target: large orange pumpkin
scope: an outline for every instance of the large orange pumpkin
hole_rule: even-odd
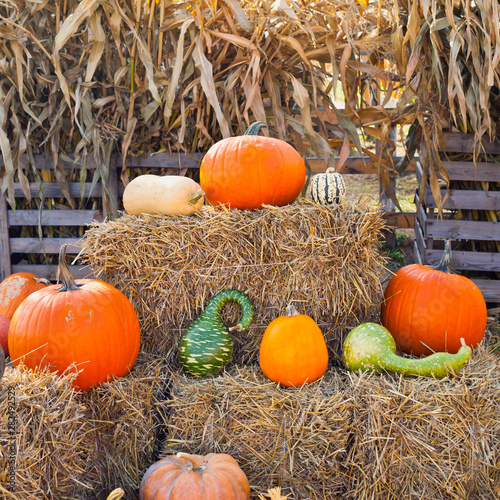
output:
[[[250,489],[248,479],[237,463],[230,455],[211,453],[205,456],[193,455],[185,453],[179,453],[176,455],[168,456],[150,466],[146,472],[141,482],[139,494],[140,500],[246,500],[250,498]]]
[[[224,139],[213,145],[205,155],[200,166],[200,184],[209,203],[213,205],[225,205],[231,208],[254,210],[260,208],[264,204],[282,206],[292,203],[299,195],[305,183],[306,173],[305,163],[299,153],[289,144],[281,140],[257,135],[259,128],[266,123],[258,122],[249,127],[245,135]]]
[[[134,364],[138,354],[140,343],[140,330],[139,323],[135,310],[125,295],[111,285],[103,281],[93,279],[74,281],[65,261],[66,245],[61,248],[59,260],[59,272],[62,285],[51,285],[32,294],[24,300],[15,313],[10,324],[8,340],[10,356],[15,366],[22,362],[29,368],[50,367],[51,371],[62,373],[66,371],[79,371],[74,384],[77,389],[86,390],[101,383],[114,376],[119,377],[126,375]]]
[[[480,343],[484,335],[487,321],[487,310],[485,301],[480,290],[469,278],[456,274],[451,274],[449,268],[451,257],[451,244],[447,240],[441,263],[435,268],[424,265],[414,264],[403,267],[390,279],[384,294],[384,300],[381,310],[381,322],[393,336],[400,351],[418,356],[439,352],[457,353],[461,346],[461,338],[465,339],[465,344],[474,348]]]
[[[326,344],[322,333],[319,327],[313,319],[307,315],[299,314],[293,305],[288,305],[287,310],[287,315],[278,317],[271,322],[266,329],[259,349],[259,360],[262,371],[267,378],[284,386],[296,387],[308,382],[315,381],[324,375],[328,365],[328,354]]]
[[[21,272],[12,274],[3,280],[0,284],[0,313],[11,319],[15,311],[26,297],[38,290],[42,289],[51,284],[49,281],[43,278],[39,278],[34,274],[27,272]]]

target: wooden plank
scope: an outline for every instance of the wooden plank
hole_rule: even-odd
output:
[[[500,254],[498,253],[464,251],[452,250],[451,269],[460,271],[464,270],[496,272],[500,272]],[[426,264],[435,265],[439,264],[441,258],[444,250],[427,250],[425,259]]]
[[[126,162],[126,168],[199,168],[203,153],[193,153],[191,156],[184,153],[174,153],[171,155],[168,153],[160,153],[136,158],[128,156]],[[35,168],[39,169],[54,170],[53,162],[51,157],[47,158],[42,155],[34,155],[35,164]],[[75,158],[74,154],[69,154],[66,159],[60,158],[60,162],[64,169],[71,170],[76,169],[80,169],[81,164],[79,158],[75,163]],[[121,155],[116,153],[111,155],[111,164],[118,168],[122,168],[122,159]],[[87,168],[92,170],[98,168],[93,157],[92,157],[87,160]],[[24,167],[26,163],[27,155],[21,156],[21,163]],[[0,154],[0,166],[3,165],[3,160]]]
[[[378,170],[373,161],[370,157],[352,156],[354,157],[348,157],[341,171],[342,174],[378,174]],[[329,166],[324,159],[314,158],[307,158],[309,164],[313,173],[324,173]],[[413,159],[408,167],[405,171],[412,171],[416,169],[418,159]],[[400,158],[395,156],[394,161],[397,162]]]
[[[500,280],[473,279],[471,280],[478,286],[481,291],[486,302],[500,303]]]
[[[77,254],[82,250],[82,238],[50,238],[48,237],[43,239],[43,246],[38,238],[10,238],[10,249],[11,253],[37,253],[58,254],[61,246],[64,244],[68,244],[67,251],[68,255]]]
[[[60,198],[64,197],[60,185],[56,182],[46,182],[44,185],[45,198]],[[86,182],[84,186],[84,198],[93,197],[102,197],[102,186],[100,182],[97,183],[92,190],[92,182]],[[68,185],[70,196],[73,198],[80,198],[80,183],[76,182],[69,182]],[[20,183],[14,183],[14,196],[18,198],[25,198],[24,192],[22,190]],[[36,198],[40,197],[38,186],[34,183],[30,183],[30,193],[32,197]],[[124,189],[122,186],[122,193]]]
[[[7,213],[8,215],[7,202],[4,196],[0,192],[0,281],[2,281],[13,272],[11,270],[10,251],[9,232]]]
[[[447,172],[450,180],[473,181],[483,181],[500,182],[500,165],[492,163],[476,162],[476,168],[474,168],[474,163],[469,161],[455,161],[453,162],[443,161],[443,165]],[[419,161],[417,161],[415,169],[418,183],[420,184],[423,176],[423,170]],[[442,176],[436,171],[438,178],[442,179]]]
[[[466,209],[489,210],[500,210],[500,191],[463,190],[457,190],[451,189],[449,192],[449,198],[443,206],[444,209]],[[425,191],[425,202],[428,208],[437,208],[437,204],[429,187]],[[441,194],[444,200],[447,190],[441,190]]]
[[[420,251],[417,244],[416,240],[414,240],[413,245],[413,250],[415,262],[422,265],[423,263],[422,256],[420,255]]]
[[[496,154],[500,154],[500,142],[491,143],[485,135],[482,141],[482,144],[475,144],[475,139],[473,134],[469,134],[450,132],[444,133],[445,147],[445,151],[449,152],[464,153],[473,153],[475,151],[480,154],[484,152],[495,155]]]
[[[416,217],[418,220],[420,224],[420,226],[423,230],[424,234],[426,233],[425,228],[426,230],[427,222],[427,215],[423,204],[419,205],[420,200],[419,195],[416,191],[416,193],[414,199],[415,204],[418,208],[416,213]]]
[[[500,165],[495,163],[477,162],[475,167],[473,161],[455,161],[453,162],[443,161],[443,165],[448,173],[450,180],[482,181],[500,182]],[[439,175],[438,173],[438,178],[443,178]]]
[[[16,264],[12,266],[12,273],[23,272],[30,272],[41,278],[45,278],[51,281],[55,282],[57,278],[57,273],[58,265],[38,265],[20,264]],[[68,265],[69,268],[74,278],[78,279],[89,278],[93,278],[92,270],[89,266],[73,265]]]
[[[45,210],[42,212],[41,223],[44,226],[83,226],[92,223],[93,220],[98,218],[99,211],[95,210]],[[16,210],[16,212],[8,211],[8,222],[9,226],[34,226],[38,225],[39,214],[39,210]]]
[[[492,241],[500,241],[500,223],[496,222],[480,221],[449,220],[433,219],[428,219],[425,228],[426,237],[444,239],[466,239]]]
[[[422,229],[418,220],[419,219],[415,219],[415,241],[422,261],[425,261],[427,249],[427,247],[424,236],[424,233]]]
[[[414,227],[415,212],[384,212],[383,216],[386,221],[387,225],[392,227],[410,229]]]

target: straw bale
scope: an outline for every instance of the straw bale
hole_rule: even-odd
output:
[[[346,400],[340,391],[343,385],[337,371],[331,370],[322,380],[302,386],[299,390],[282,389],[265,378],[256,366],[244,367],[235,367],[223,376],[207,380],[193,380],[181,375],[174,381],[170,406],[169,434],[165,442],[164,455],[173,454],[181,451],[200,454],[212,452],[229,454],[233,456],[248,477],[253,495],[263,494],[272,486],[281,485],[283,495],[290,494],[290,498],[308,498],[313,499],[334,498],[346,488],[342,464],[348,441],[351,422],[350,402]]]
[[[71,385],[71,376],[59,377],[47,371],[37,373],[30,370],[9,367],[1,381],[0,406],[0,424],[2,429],[7,429],[9,407],[7,388],[15,386],[16,452],[16,481],[13,489],[6,472],[0,478],[0,497],[24,500],[29,498],[86,499],[105,499],[108,493],[116,487],[122,487],[130,500],[137,499],[138,486],[145,470],[154,462],[157,451],[155,444],[166,423],[166,412],[161,401],[165,399],[163,391],[168,389],[163,359],[142,352],[131,373],[123,378],[108,382],[85,394],[76,392]],[[10,434],[1,433],[0,440],[0,470],[7,471],[10,464],[8,450],[11,443]]]
[[[178,342],[184,331],[201,313],[211,298],[223,289],[236,288],[248,294],[255,307],[254,322],[248,331],[234,334],[235,350],[232,361],[242,364],[256,361],[261,338],[268,323],[284,313],[287,305],[293,302],[299,311],[313,317],[322,328],[334,362],[339,362],[343,330],[369,317],[381,300],[380,278],[385,260],[378,250],[378,238],[384,223],[379,209],[364,198],[356,202],[348,201],[337,209],[317,205],[305,200],[280,208],[268,206],[255,211],[224,210],[205,206],[200,216],[178,217],[163,215],[124,216],[114,221],[94,224],[86,233],[84,244],[86,256],[96,276],[107,281],[125,293],[133,304],[141,321],[142,349],[167,356],[176,354]],[[229,324],[237,322],[239,311],[234,306],[223,315]]]
[[[35,373],[27,369],[7,367],[4,376],[0,382],[0,427],[2,431],[0,438],[0,498],[24,500],[34,498],[77,498],[78,492],[92,489],[90,481],[86,474],[86,460],[93,447],[93,436],[86,432],[87,426],[86,408],[78,398],[70,383],[74,376],[70,374],[63,377],[55,376],[49,372]],[[12,462],[8,452],[15,443],[15,484],[13,489],[10,481],[10,469]],[[8,424],[15,425],[15,442],[12,438],[11,428]],[[10,393],[14,395],[13,401],[9,397]]]
[[[492,500],[500,498],[500,357],[482,347],[474,353],[472,361],[457,377],[440,381],[429,379],[382,376],[351,376],[346,396],[351,397],[353,411],[352,444],[346,463],[350,469],[349,498],[394,500],[403,498],[466,499]]]
[[[268,488],[279,484],[290,499],[423,499],[500,499],[500,356],[482,346],[474,352],[472,362],[456,376],[440,380],[406,377],[390,374],[350,374],[331,368],[321,381],[296,389],[280,388],[263,377],[256,366],[231,369],[221,377],[199,381],[180,376],[173,382],[169,434],[165,443],[164,454],[182,451],[191,453],[228,452],[236,459],[249,478],[254,494],[263,493]]]

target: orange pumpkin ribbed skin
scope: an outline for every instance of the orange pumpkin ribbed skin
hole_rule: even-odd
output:
[[[461,337],[466,344],[474,348],[480,343],[484,335],[487,321],[487,311],[485,302],[480,290],[470,279],[457,274],[452,274],[420,264],[412,264],[402,268],[391,278],[384,293],[385,298],[381,310],[381,322],[392,334],[400,351],[418,356],[441,352],[457,353],[461,346]]]
[[[244,209],[259,209],[263,204],[282,206],[292,203],[299,195],[305,183],[306,175],[305,163],[299,153],[290,145],[282,140],[254,135],[245,135],[224,139],[212,146],[203,158],[200,169],[200,184],[210,205],[225,205],[231,208]]]
[[[135,363],[140,348],[140,325],[135,310],[125,295],[111,285],[99,280],[79,280],[77,290],[59,291],[60,285],[51,285],[28,296],[19,307],[11,320],[8,338],[9,351],[15,367],[22,361],[27,367],[32,369],[50,366],[51,371],[63,372],[75,363],[79,370],[83,370],[77,377],[74,383],[75,388],[85,391],[105,381],[112,376],[120,377],[126,375]]]
[[[38,290],[45,288],[49,283],[45,280],[41,280],[34,274],[26,272],[12,274],[4,279],[0,284],[0,313],[11,320],[15,311],[26,297]]]
[[[308,382],[312,382],[322,377],[326,371],[328,364],[328,352],[323,335],[319,327],[311,317],[299,314],[293,309],[292,315],[279,317],[273,320],[267,327],[260,345],[259,358],[260,366],[265,376],[271,380],[287,387],[296,387]]]
[[[0,313],[0,346],[2,347],[5,357],[9,356],[8,343],[8,332],[10,324],[10,319]]]
[[[139,494],[140,500],[248,500],[250,496],[250,489],[248,479],[237,463],[230,455],[212,453],[205,456],[193,455],[185,453],[179,453],[176,455],[168,456],[153,464],[146,472],[141,482]]]

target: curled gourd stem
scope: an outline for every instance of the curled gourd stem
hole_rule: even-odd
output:
[[[78,290],[79,286],[75,282],[73,277],[66,262],[66,258],[67,244],[63,244],[60,249],[59,256],[58,277],[58,281],[61,281],[61,286],[57,290],[62,292],[69,291],[73,291]]]
[[[194,193],[190,193],[188,197],[188,202],[194,205],[196,204],[198,200],[202,198],[204,195],[205,194],[203,190],[200,189]]]
[[[299,316],[300,314],[297,310],[293,304],[289,304],[286,308],[286,316],[288,317]]]

